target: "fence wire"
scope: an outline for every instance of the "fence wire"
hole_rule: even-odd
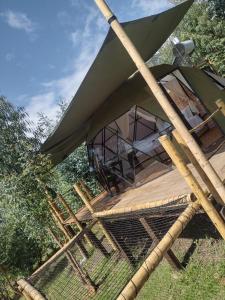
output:
[[[97,223],[89,230],[86,233],[93,243],[93,247],[87,244],[83,234],[79,239],[75,239],[73,243],[53,261],[45,267],[33,274],[29,279],[30,283],[46,297],[46,299],[59,300],[63,299],[68,300],[76,299],[83,300],[93,299],[96,300],[110,300],[116,299],[143,262],[172,225],[187,206],[184,200],[178,200],[169,204],[162,206],[128,214],[106,217],[101,219],[106,229],[116,243],[118,250],[114,250]],[[196,253],[198,263],[202,265],[210,263],[214,265],[219,261],[223,260],[225,253],[225,247],[221,242],[217,233],[207,217],[201,210],[195,216],[181,235],[180,239],[176,240],[172,248],[173,253],[176,255],[180,262],[181,266],[185,267],[191,261],[192,253]],[[185,277],[183,272],[175,272],[165,259],[150,278],[143,290],[137,298],[141,300],[154,299],[196,299],[190,298],[184,296],[180,297],[182,283]],[[86,258],[80,253],[78,246],[78,242],[83,244],[86,251]],[[218,299],[216,298],[200,298],[197,299]]]

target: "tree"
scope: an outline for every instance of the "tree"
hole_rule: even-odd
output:
[[[224,6],[220,6],[223,1],[215,0],[195,2],[190,9],[177,29],[175,33],[182,40],[193,39],[196,47],[191,57],[194,64],[198,65],[201,61],[205,60],[209,60],[212,64],[217,70],[220,75],[225,76],[225,54],[224,50],[225,38],[224,31],[225,25],[225,21],[222,12],[224,13]]]
[[[51,244],[50,240],[46,237],[45,229],[48,225],[49,221],[49,212],[44,190],[37,179],[49,184],[50,178],[54,178],[54,174],[49,158],[38,153],[41,141],[39,134],[30,124],[24,109],[15,107],[4,97],[0,97],[0,192],[0,249],[0,266],[4,268],[9,276],[14,278],[18,275],[26,275],[40,262],[46,250]]]

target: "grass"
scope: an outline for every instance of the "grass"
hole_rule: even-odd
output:
[[[140,300],[186,300],[220,300],[225,299],[225,249],[224,242],[212,242],[212,240],[203,241],[198,243],[194,253],[184,271],[176,273],[172,270],[165,260],[161,264],[150,277],[141,291],[137,299]]]

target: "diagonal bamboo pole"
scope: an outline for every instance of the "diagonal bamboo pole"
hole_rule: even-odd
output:
[[[170,157],[180,173],[199,201],[204,210],[207,214],[213,223],[224,240],[225,240],[225,224],[222,218],[213,205],[209,200],[198,182],[195,178],[190,170],[183,160],[182,156],[180,154],[168,136],[164,135],[159,138],[160,141],[162,145]]]
[[[162,200],[151,201],[149,198],[149,202],[130,206],[118,208],[112,208],[108,210],[105,210],[93,213],[93,217],[100,218],[113,216],[118,215],[123,215],[127,214],[140,212],[142,210],[147,210],[147,209],[159,207],[165,205],[170,206],[174,206],[174,202],[178,201],[178,205],[182,204],[186,204],[186,203],[191,201],[190,196],[191,195],[186,193],[178,196]]]
[[[201,149],[186,127],[181,119],[177,113],[174,109],[164,93],[157,82],[152,73],[146,65],[143,59],[134,45],[126,33],[109,7],[104,0],[94,0],[102,13],[106,19],[123,45],[140,72],[155,97],[174,126],[178,131],[202,168],[207,175],[225,204],[225,188],[220,178],[210,163],[206,158]]]
[[[64,206],[66,209],[68,213],[71,217],[72,218],[74,219],[75,223],[80,231],[84,230],[83,229],[83,226],[77,218],[75,214],[69,205],[64,198],[59,192],[58,195],[57,193],[58,198]],[[84,236],[88,244],[92,247],[93,247],[93,245],[91,241],[86,234]]]
[[[17,281],[17,283],[20,288],[23,294],[23,290],[25,292],[25,296],[27,296],[31,298],[29,299],[36,300],[46,300],[46,298],[36,289],[27,281],[25,279],[21,279]]]
[[[80,197],[85,204],[88,209],[91,213],[92,214],[94,213],[94,209],[91,204],[89,196],[85,193],[83,192],[81,187],[80,184],[76,183],[75,185],[74,183],[74,189],[76,192]],[[117,245],[111,236],[106,229],[103,222],[99,219],[96,220],[98,220],[98,224],[106,238],[111,245],[114,251],[115,249],[115,251],[119,250]]]
[[[183,268],[180,262],[174,253],[170,248],[164,255],[165,258],[174,270],[179,271],[183,269]],[[142,225],[147,233],[151,239],[157,243],[161,242],[160,241],[157,235],[153,229],[149,224],[145,218],[143,217],[139,218],[139,220]]]
[[[87,286],[88,290],[92,292],[95,292],[96,288],[95,284],[94,284],[89,276],[86,272],[84,272],[75,258],[74,255],[72,255],[71,251],[67,249],[64,253],[73,269],[75,273],[79,278],[83,284]],[[51,236],[60,249],[62,249],[63,245],[54,233],[49,227],[48,230],[48,231]]]
[[[127,285],[123,290],[117,299],[118,300],[130,300],[135,299],[138,293],[148,279],[150,275],[155,269],[161,261],[165,253],[170,249],[174,242],[179,236],[200,207],[199,202],[197,201],[193,203],[190,203],[188,206],[174,223],[169,230],[158,244],[153,250]]]
[[[225,117],[225,104],[223,100],[222,99],[218,99],[216,102],[217,107],[221,110],[222,113]]]
[[[219,195],[209,179],[201,167],[198,162],[195,158],[190,150],[186,145],[183,139],[180,135],[176,129],[172,131],[172,133],[179,145],[182,149],[184,153],[185,153],[189,160],[193,165],[199,174],[209,191],[210,192],[211,192],[216,201],[222,205],[223,205],[223,203]]]

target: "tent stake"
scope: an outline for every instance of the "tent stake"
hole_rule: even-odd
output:
[[[152,73],[146,65],[144,61],[132,42],[118,21],[116,17],[112,12],[109,7],[104,0],[94,0],[102,13],[112,28],[126,50],[137,67],[137,68],[145,80],[150,89],[157,100],[167,115],[169,119],[182,137],[189,148],[207,175],[225,204],[225,188],[220,178],[210,163],[206,158],[201,149],[195,140],[189,132],[179,116],[174,109],[165,95],[154,77]]]
[[[160,141],[162,145],[171,158],[180,173],[183,177],[186,182],[193,192],[196,197],[199,201],[204,210],[211,220],[224,240],[225,240],[225,224],[222,218],[208,198],[196,179],[188,167],[183,160],[182,156],[180,154],[177,150],[168,136],[164,135],[159,138]]]

